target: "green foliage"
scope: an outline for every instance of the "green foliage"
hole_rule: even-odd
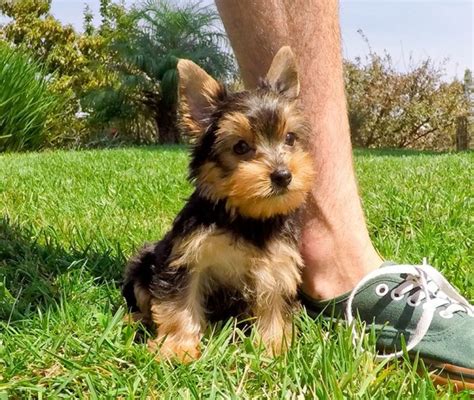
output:
[[[54,146],[74,146],[104,140],[132,140],[136,142],[178,142],[179,137],[176,127],[176,88],[177,82],[176,63],[178,57],[190,58],[200,63],[217,76],[224,77],[234,65],[226,47],[225,35],[217,29],[217,14],[213,9],[196,4],[175,6],[163,1],[150,1],[128,11],[122,3],[115,3],[110,0],[100,0],[101,25],[97,28],[93,27],[91,10],[86,7],[84,14],[84,34],[77,34],[71,26],[62,24],[50,14],[51,0],[0,1],[0,12],[11,18],[0,30],[0,36],[12,46],[28,48],[35,60],[42,64],[46,72],[50,74],[48,85],[51,91],[68,99],[63,112],[57,122]],[[77,118],[78,113],[84,111],[87,118]]]
[[[55,138],[50,145],[59,146],[65,146],[79,143],[84,130],[83,121],[76,118],[76,114],[81,110],[78,99],[81,89],[90,85],[90,79],[94,76],[88,68],[88,59],[86,55],[90,44],[83,41],[70,25],[63,25],[50,14],[51,0],[19,0],[17,1],[0,1],[0,12],[12,19],[0,29],[0,36],[13,47],[20,48],[27,48],[33,59],[37,61],[48,74],[48,86],[51,92],[68,101],[63,101],[63,112],[57,116],[51,134]]]
[[[118,287],[125,261],[144,242],[158,239],[167,229],[192,189],[185,181],[187,158],[182,148],[164,146],[134,149],[70,152],[59,151],[42,154],[8,154],[0,156],[0,214],[7,218],[0,223],[0,398],[193,398],[284,399],[289,398],[352,399],[469,399],[469,393],[456,394],[448,388],[434,388],[421,364],[414,365],[404,360],[387,364],[374,362],[373,339],[367,338],[362,345],[369,350],[364,353],[353,346],[350,327],[322,320],[312,321],[303,314],[297,317],[298,338],[289,354],[273,359],[266,357],[252,342],[253,338],[235,327],[232,321],[223,328],[209,329],[203,341],[203,359],[189,365],[173,366],[166,362],[157,363],[146,349],[147,334],[123,323],[124,303]],[[410,151],[356,151],[356,166],[372,239],[385,257],[403,262],[418,262],[426,255],[471,301],[474,296],[473,263],[470,188],[474,162],[472,153],[432,155]]]
[[[91,44],[90,50],[87,54],[89,61],[89,67],[94,77],[89,85],[83,88],[80,98],[83,109],[90,115],[87,119],[88,129],[90,131],[89,140],[114,139],[139,143],[151,143],[156,135],[155,123],[150,117],[147,109],[139,97],[139,90],[135,89],[138,81],[131,76],[121,80],[122,75],[121,71],[126,68],[123,60],[114,47],[117,42],[126,42],[136,30],[134,13],[126,9],[123,5],[113,3],[109,0],[100,0],[101,24],[96,28],[89,22],[91,18],[90,12],[86,10],[84,17],[85,21],[85,33],[82,38],[83,42]]]
[[[28,55],[21,51],[13,49],[7,44],[0,41],[0,152],[7,151],[36,150],[46,146],[54,140],[51,134],[50,130],[54,124],[54,119],[59,117],[60,99],[48,89],[48,79],[43,68]]]
[[[21,0],[17,1],[0,1],[0,12],[13,19],[2,28],[2,33],[5,39],[13,45],[28,48],[33,57],[44,65],[48,73],[56,72],[56,79],[64,77],[64,85],[68,79],[74,80],[69,84],[80,84],[76,80],[86,61],[77,47],[78,37],[71,25],[63,25],[50,14],[51,0]]]
[[[198,63],[216,77],[224,79],[234,72],[233,60],[228,50],[226,35],[218,27],[218,15],[213,8],[196,3],[177,5],[161,0],[146,1],[126,14],[103,6],[107,13],[103,20],[102,32],[106,31],[109,39],[109,48],[114,56],[109,60],[110,68],[118,78],[118,83],[92,92],[83,101],[85,108],[90,109],[96,121],[107,123],[123,120],[129,121],[142,116],[145,120],[155,122],[154,134],[160,143],[181,141],[176,126],[177,74],[176,66],[178,58],[188,58]]]
[[[227,50],[228,44],[226,35],[219,29],[219,17],[214,8],[197,3],[189,3],[179,6],[171,5],[172,3],[161,0],[147,0],[137,11],[138,24],[140,28],[140,33],[136,38],[138,46],[142,49],[142,60],[137,60],[136,65],[150,77],[156,77],[167,89],[162,89],[170,99],[170,103],[176,100],[176,61],[179,57],[193,60],[213,76],[224,79],[233,71],[233,61]]]
[[[129,142],[140,143],[177,143],[181,139],[176,124],[177,76],[176,65],[178,58],[187,58],[196,62],[217,78],[226,81],[235,81],[235,64],[215,9],[198,2],[178,2],[162,0],[147,0],[128,10],[123,3],[110,0],[100,0],[101,24],[94,28],[92,11],[86,7],[84,13],[84,33],[77,33],[71,26],[62,24],[50,14],[51,0],[0,1],[0,12],[11,18],[0,30],[0,37],[13,47],[27,48],[48,75],[47,85],[50,91],[66,99],[62,112],[50,128],[50,146],[65,147]],[[389,54],[377,55],[369,47],[370,53],[366,58],[345,62],[345,79],[353,144],[362,147],[386,147],[446,150],[454,148],[457,118],[467,115],[469,104],[460,81],[444,82],[443,64],[438,65],[429,59],[416,63],[410,61],[407,73],[398,72]],[[76,118],[79,112],[83,112],[83,118]],[[467,127],[472,131],[472,123]]]
[[[460,81],[444,82],[442,65],[437,65],[429,58],[416,64],[410,59],[408,71],[403,73],[396,69],[389,54],[379,55],[371,51],[364,61],[359,58],[353,62],[345,61],[345,80],[349,111],[349,116],[353,143],[357,146],[364,147],[411,148],[445,150],[454,148],[455,125],[457,117],[467,114],[468,105],[463,92],[463,85]]]
[[[0,28],[0,35],[14,47],[24,47],[29,49],[33,58],[42,64],[46,72],[55,74],[48,79],[48,85],[51,91],[69,100],[64,105],[64,111],[56,122],[54,146],[75,146],[83,144],[90,140],[89,128],[83,119],[75,116],[81,111],[80,100],[85,93],[100,86],[108,84],[114,80],[114,75],[109,73],[107,64],[111,57],[108,47],[108,38],[109,32],[105,30],[97,32],[93,26],[90,11],[86,8],[84,17],[85,33],[81,34],[76,33],[72,26],[63,24],[50,14],[51,0],[20,0],[12,2],[6,1],[0,2],[0,11],[12,19],[4,27]],[[119,10],[125,10],[123,6],[111,5],[112,12]]]

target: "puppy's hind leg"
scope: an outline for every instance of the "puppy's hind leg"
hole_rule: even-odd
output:
[[[146,325],[151,324],[151,315],[150,311],[151,301],[151,293],[149,289],[151,282],[151,278],[153,274],[153,266],[157,263],[155,251],[156,247],[154,245],[143,248],[137,256],[129,262],[125,271],[124,280],[124,284],[122,288],[122,293],[127,303],[129,314],[125,316],[124,320],[129,323],[134,322],[141,322]]]
[[[184,363],[189,362],[200,357],[200,341],[205,325],[205,316],[203,308],[203,301],[198,276],[191,276],[189,284],[183,292],[177,294],[171,298],[158,299],[154,298],[151,299],[151,318],[157,329],[157,335],[156,339],[149,341],[149,349],[158,353],[157,358],[176,359]]]
[[[151,314],[151,295],[148,289],[143,288],[137,283],[133,283],[133,295],[135,306],[131,307],[129,305],[129,311],[124,317],[124,322],[129,324],[134,323],[141,323],[144,325],[149,327],[152,323]]]

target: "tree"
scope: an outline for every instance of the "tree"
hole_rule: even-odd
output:
[[[158,143],[176,143],[181,140],[176,124],[177,76],[176,66],[178,58],[187,58],[196,62],[213,75],[222,79],[234,71],[233,59],[227,50],[226,35],[217,27],[218,15],[211,7],[191,3],[178,6],[165,1],[151,0],[125,14],[118,15],[111,13],[109,7],[102,7],[107,13],[103,18],[102,29],[107,29],[111,38],[109,45],[113,58],[109,60],[109,69],[115,72],[119,82],[114,85],[107,85],[98,90],[92,91],[83,104],[94,110],[98,118],[105,121],[124,117],[128,119],[141,116],[145,119],[150,118],[154,121]],[[126,31],[127,35],[119,34]]]

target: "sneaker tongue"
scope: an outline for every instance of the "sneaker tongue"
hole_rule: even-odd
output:
[[[393,261],[389,260],[385,261],[381,264],[379,268],[383,268],[385,267],[397,265],[397,263]]]

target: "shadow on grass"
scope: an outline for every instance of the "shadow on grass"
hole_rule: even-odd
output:
[[[45,310],[50,305],[59,302],[61,293],[55,278],[76,268],[83,268],[100,283],[119,283],[126,260],[120,248],[110,249],[102,251],[95,249],[91,246],[84,249],[66,249],[50,240],[43,243],[38,243],[38,235],[34,235],[26,229],[10,223],[8,219],[0,217],[0,320],[14,320],[23,318],[31,312],[39,308]]]

